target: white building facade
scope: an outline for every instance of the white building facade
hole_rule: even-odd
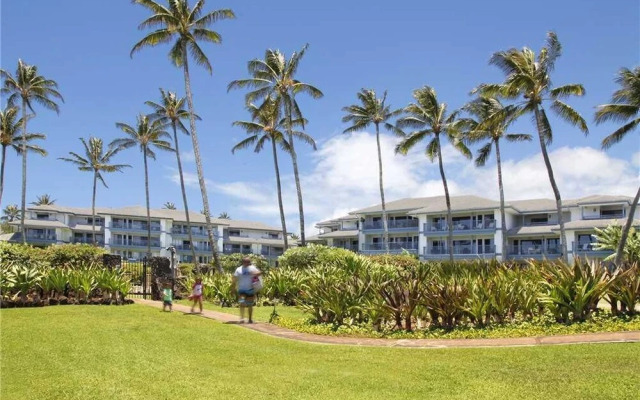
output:
[[[27,243],[37,246],[70,243],[93,243],[94,231],[97,244],[107,249],[112,254],[120,255],[125,259],[139,260],[145,257],[150,243],[152,256],[169,256],[169,247],[175,247],[180,262],[193,262],[193,252],[195,251],[197,262],[207,262],[211,260],[212,249],[206,228],[204,214],[190,213],[191,240],[184,210],[150,209],[151,223],[147,226],[146,207],[96,208],[95,222],[90,209],[53,206],[36,206],[28,208],[25,217],[25,235]],[[284,245],[282,230],[257,222],[213,218],[212,222],[214,234],[214,244],[220,254],[237,253],[260,254],[268,258],[274,258],[283,253]],[[22,242],[21,233],[14,233],[8,240],[15,242]],[[20,221],[12,221],[12,225],[19,226]],[[150,242],[148,237],[149,225],[151,233]]]
[[[501,260],[552,259],[560,258],[562,254],[560,229],[555,201],[547,199],[507,201],[505,205],[505,222],[501,217],[499,202],[476,196],[451,196],[453,231],[453,251],[455,259],[497,259]],[[449,258],[447,216],[447,209],[444,196],[402,199],[386,203],[387,222],[389,234],[389,253],[399,253],[406,251],[417,255],[423,260],[445,260]],[[567,240],[568,257],[570,262],[577,256],[601,261],[612,252],[594,250],[595,228],[604,228],[612,224],[624,225],[633,201],[631,197],[621,196],[595,195],[582,198],[563,201],[562,211]],[[365,254],[377,254],[386,252],[384,238],[381,204],[353,211],[348,216],[318,223],[319,234],[308,241],[343,248],[348,241],[350,249]],[[507,249],[502,246],[502,228],[504,222],[507,232]],[[634,226],[640,226],[640,220],[634,220]],[[349,221],[350,225],[343,225],[342,221]]]

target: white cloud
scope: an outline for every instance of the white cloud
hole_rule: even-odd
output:
[[[636,152],[632,155],[632,162],[635,167],[640,168],[640,151]]]
[[[315,234],[315,222],[345,215],[355,209],[380,203],[377,150],[375,135],[366,133],[336,136],[322,143],[317,152],[313,153],[311,170],[301,174],[307,235]],[[551,163],[563,198],[568,199],[594,194],[615,194],[634,195],[638,186],[637,169],[631,162],[615,158],[597,149],[586,147],[563,147],[550,152]],[[406,197],[436,196],[444,193],[437,162],[431,163],[424,155],[424,145],[405,156],[397,155],[393,151],[398,138],[381,134],[381,142],[384,176],[385,200],[391,201]],[[279,227],[279,213],[275,185],[270,181],[242,181],[223,183],[207,183],[208,187],[217,193],[228,197],[243,219],[262,218]],[[452,195],[471,194],[498,199],[496,167],[492,164],[479,168],[456,152],[449,144],[443,147],[449,190]],[[503,176],[506,199],[549,198],[553,196],[542,157],[539,153],[529,157],[515,160],[503,156]],[[293,176],[281,176],[283,187],[283,200],[289,231],[299,232],[297,197]],[[197,187],[197,176],[192,173],[184,173],[187,185]],[[178,182],[177,172],[173,171],[173,182]],[[640,152],[634,155],[634,163],[638,163]]]
[[[195,162],[195,156],[193,150],[189,151],[181,151],[180,153],[181,161],[187,163],[191,163]]]

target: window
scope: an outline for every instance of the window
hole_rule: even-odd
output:
[[[548,223],[548,219],[545,215],[544,217],[532,217],[531,220],[530,219],[532,225],[542,224],[546,224]]]
[[[240,230],[229,230],[228,233],[229,231],[229,236],[240,236]]]
[[[49,218],[49,214],[47,213],[36,213],[36,219],[41,220],[48,220]]]
[[[268,236],[269,238],[274,239],[278,239],[279,236],[278,233],[269,233]]]
[[[601,216],[606,217],[610,217],[615,218],[620,217],[624,215],[623,210],[624,209],[602,209],[601,212]]]

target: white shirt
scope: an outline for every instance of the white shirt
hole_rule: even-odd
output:
[[[253,265],[246,266],[248,267],[241,266],[236,269],[233,275],[237,280],[237,286],[238,290],[253,290],[253,277],[260,272],[258,268]]]

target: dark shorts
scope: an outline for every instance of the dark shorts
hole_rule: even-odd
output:
[[[167,306],[170,306],[172,305],[172,301],[170,300],[163,300],[163,305],[165,306],[169,305]]]
[[[253,289],[249,289],[251,290],[238,290],[238,294],[242,296],[251,297],[255,296],[255,293]]]

